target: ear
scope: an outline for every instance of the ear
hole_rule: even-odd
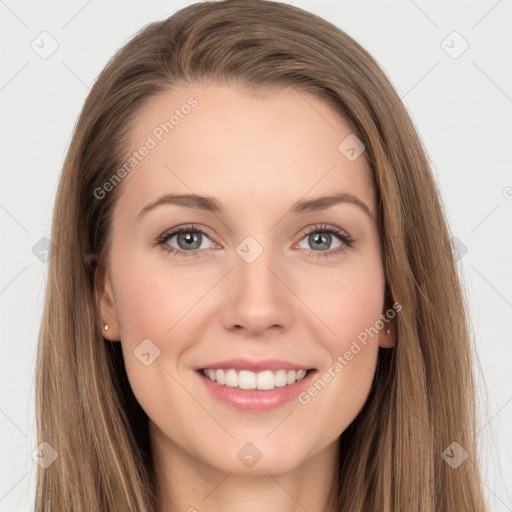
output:
[[[382,320],[384,324],[383,328],[379,330],[378,337],[378,346],[384,348],[391,348],[395,346],[397,338],[397,313],[402,309],[399,303],[393,301],[392,294],[388,284],[386,284],[384,295],[384,310],[381,316],[384,320]]]
[[[384,327],[379,331],[378,338],[378,343],[379,347],[386,348],[393,348],[396,344],[396,337],[397,333],[396,322],[396,316],[384,323]]]
[[[397,307],[398,302],[393,304],[387,292],[385,303],[385,310],[382,316],[385,320],[383,320],[384,324],[383,328],[379,330],[378,339],[378,345],[383,348],[391,348],[396,345],[397,335],[397,313],[402,309]]]
[[[103,337],[113,342],[120,340],[120,332],[117,312],[115,304],[114,296],[110,272],[98,269],[97,277],[96,298],[99,304],[100,316],[100,327]],[[105,329],[105,324],[108,324],[108,330]]]

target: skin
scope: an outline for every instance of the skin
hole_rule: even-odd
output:
[[[133,134],[133,149],[139,148],[156,127],[193,95],[199,103],[124,179],[122,192],[114,210],[107,272],[99,287],[103,321],[111,325],[105,336],[121,342],[128,376],[135,396],[148,415],[159,491],[159,512],[169,510],[171,494],[177,510],[216,511],[296,511],[299,504],[309,512],[324,511],[338,455],[338,438],[364,405],[375,371],[378,348],[394,346],[393,322],[383,329],[305,406],[295,399],[276,409],[264,412],[236,410],[214,398],[194,370],[196,366],[234,357],[279,358],[317,368],[319,377],[350,348],[352,341],[384,313],[384,274],[374,192],[364,155],[351,162],[337,148],[352,131],[331,107],[315,96],[286,89],[258,96],[244,89],[220,85],[182,87],[151,101],[139,116]],[[168,229],[192,222],[209,231],[196,255],[172,255],[152,243]],[[165,193],[193,193],[215,197],[225,208],[222,214],[167,203],[136,219],[141,209]],[[354,204],[340,203],[323,210],[295,215],[288,213],[293,202],[336,192],[352,193],[367,205],[373,217]],[[318,252],[333,252],[345,243],[333,234],[328,249],[317,248],[304,232],[319,223],[338,227],[355,239],[354,246],[328,257],[314,257]],[[236,248],[248,235],[257,240],[264,252],[250,264],[236,253]],[[146,367],[133,352],[147,338],[160,349],[160,355]],[[263,454],[251,469],[242,464],[236,453],[249,441]],[[187,250],[175,235],[165,245]]]

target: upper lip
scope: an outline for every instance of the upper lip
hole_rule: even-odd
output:
[[[273,370],[273,371],[281,369],[290,370],[307,370],[312,369],[312,367],[288,361],[275,359],[255,360],[244,358],[235,358],[237,359],[232,359],[214,362],[197,367],[196,370],[209,369],[230,369],[247,370],[255,372],[260,372],[266,370]]]

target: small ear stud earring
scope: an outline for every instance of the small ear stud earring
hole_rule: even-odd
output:
[[[104,324],[104,330],[108,330],[109,328],[109,324],[105,323],[107,324]]]

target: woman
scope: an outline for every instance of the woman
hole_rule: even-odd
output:
[[[467,316],[441,202],[423,148],[405,108],[375,60],[344,32],[318,17],[295,7],[263,0],[230,0],[189,5],[164,21],[149,24],[116,54],[100,75],[84,105],[64,165],[55,206],[52,233],[54,245],[38,351],[37,400],[39,441],[48,443],[59,456],[38,474],[36,510],[111,511],[228,510],[389,511],[485,511],[475,443],[474,395]]]

